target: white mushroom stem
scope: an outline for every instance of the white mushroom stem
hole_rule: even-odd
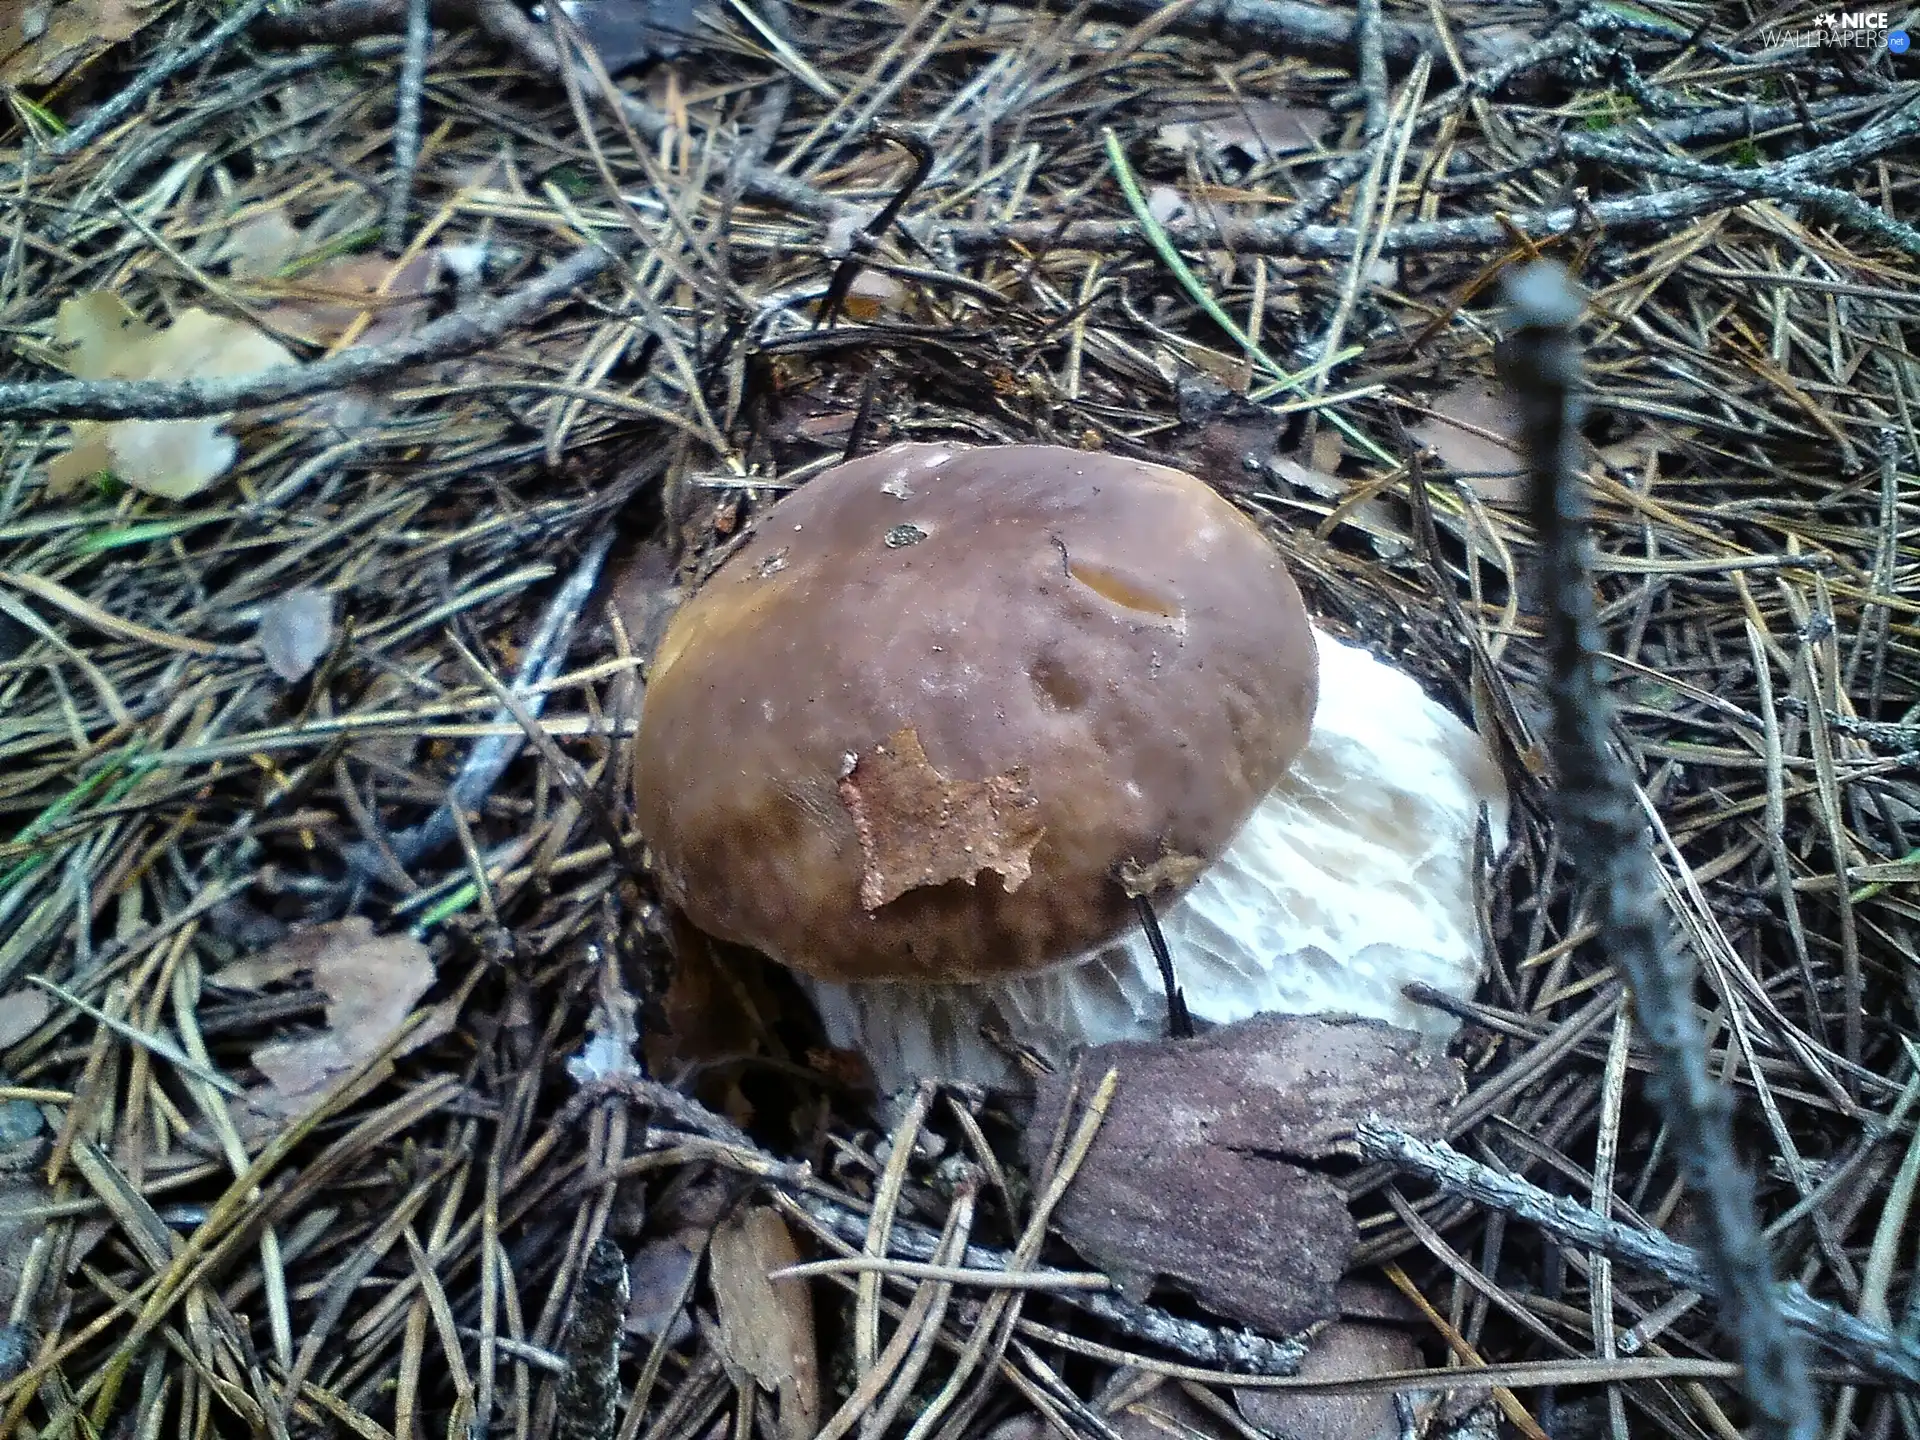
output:
[[[1481,977],[1482,939],[1475,898],[1476,831],[1485,810],[1496,856],[1507,844],[1508,798],[1499,768],[1481,738],[1400,672],[1363,651],[1318,632],[1321,694],[1309,745],[1211,868],[1160,919],[1193,1017],[1217,1025],[1262,1013],[1351,1014],[1445,1037],[1458,1027],[1451,1016],[1405,998],[1403,988],[1414,981],[1465,999]],[[1042,974],[983,985],[836,984],[805,980],[833,1044],[865,1053],[883,1089],[896,1089],[923,1077],[999,1085],[1013,1076],[1008,1059],[979,1035],[983,1024],[1061,1065],[1076,1047],[1164,1034],[1167,1001],[1146,937],[1135,930],[1075,961]]]

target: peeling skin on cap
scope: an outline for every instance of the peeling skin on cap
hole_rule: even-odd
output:
[[[782,500],[670,624],[649,674],[635,770],[639,814],[663,891],[699,927],[822,979],[975,981],[1042,970],[1116,934],[1133,916],[1116,871],[1173,856],[1215,859],[1307,740],[1317,694],[1317,655],[1303,605],[1281,559],[1257,528],[1205,484],[1181,472],[1116,456],[1040,446],[981,447],[903,444],[825,472]]]

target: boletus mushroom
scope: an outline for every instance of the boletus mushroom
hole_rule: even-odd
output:
[[[1309,743],[1328,645],[1315,631],[1282,559],[1256,525],[1200,480],[1166,466],[1054,447],[902,444],[826,471],[777,502],[669,624],[648,672],[634,776],[639,818],[662,894],[702,931],[759,950],[803,976],[835,1042],[864,1050],[884,1085],[924,1075],[990,1081],[1006,1078],[1005,1059],[979,1037],[983,1020],[1050,1051],[1142,1033],[1142,1006],[1115,981],[1143,891],[1187,942],[1179,907],[1208,884]],[[1246,914],[1246,951],[1228,965],[1258,972],[1289,946],[1274,915]],[[1200,1019],[1231,1019],[1274,1005],[1210,993],[1179,957],[1189,1000]],[[1073,998],[1084,977],[1096,987],[1084,1006]]]

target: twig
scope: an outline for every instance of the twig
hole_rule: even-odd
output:
[[[1275,1340],[1250,1331],[1230,1332],[1187,1320],[1111,1292],[1062,1290],[1053,1297],[1107,1322],[1137,1341],[1163,1347],[1209,1367],[1251,1375],[1294,1375],[1307,1348],[1300,1340]],[[828,1231],[857,1248],[865,1241],[867,1217],[812,1192],[792,1195],[791,1203]],[[938,1242],[937,1234],[896,1218],[889,1237],[890,1256],[930,1263]],[[1007,1270],[1012,1260],[1006,1251],[969,1244],[958,1264],[969,1270]],[[1026,1272],[1041,1275],[1072,1273],[1027,1266]]]
[[[1357,76],[1365,106],[1363,132],[1368,141],[1380,136],[1386,126],[1389,106],[1388,83],[1381,36],[1382,21],[1380,0],[1357,0],[1353,28],[1353,43],[1357,58]]]
[[[385,250],[397,254],[404,248],[407,216],[420,151],[421,109],[426,72],[430,55],[432,32],[429,0],[408,0],[404,55],[397,87],[396,117],[393,134],[393,171],[388,192],[383,239]]]
[[[525,710],[537,716],[550,696],[544,687],[560,672],[584,607],[597,584],[615,534],[605,526],[596,533],[572,574],[555,592],[525,650],[512,686]],[[454,812],[478,809],[527,742],[523,729],[511,732],[491,735],[478,741],[448,790],[446,800],[425,822],[391,837],[390,848],[402,865],[411,865],[435,852],[455,836]],[[359,867],[372,874],[377,858],[357,849],[352,853]],[[505,706],[494,714],[493,725],[514,726],[518,718]]]
[[[226,414],[241,409],[336,391],[381,380],[417,365],[457,357],[483,349],[606,270],[640,242],[630,232],[612,231],[506,296],[465,307],[382,346],[349,349],[336,356],[301,367],[279,367],[255,376],[179,381],[63,381],[0,385],[0,410],[13,422],[56,419],[178,419]]]
[[[1920,725],[1870,720],[1823,709],[1823,717],[1830,729],[1879,747],[1905,753],[1920,749]],[[1805,719],[1809,714],[1809,706],[1802,696],[1781,696],[1777,703],[1780,710]]]
[[[1762,196],[1790,201],[1823,211],[1878,240],[1920,258],[1920,230],[1889,216],[1847,191],[1792,175],[1794,160],[1750,169],[1716,166],[1664,152],[1652,146],[1625,146],[1579,132],[1561,136],[1558,147],[1576,158],[1601,161],[1631,172],[1653,171],[1718,186],[1729,196]],[[1904,142],[1920,133],[1920,112],[1910,111],[1904,123],[1891,127]]]
[[[835,270],[818,311],[813,329],[831,329],[854,282],[859,276],[864,261],[932,171],[935,160],[933,148],[923,136],[895,126],[879,126],[874,129],[874,138],[887,141],[907,151],[913,160],[913,167],[883,207],[848,238],[847,253]]]
[[[1709,1262],[1699,1252],[1660,1233],[1640,1230],[1606,1217],[1568,1197],[1558,1195],[1475,1160],[1442,1143],[1421,1140],[1369,1116],[1355,1130],[1357,1145],[1367,1160],[1389,1162],[1440,1187],[1444,1191],[1534,1225],[1566,1244],[1642,1268],[1686,1289],[1712,1293]],[[1781,1284],[1774,1287],[1775,1302],[1790,1323],[1861,1369],[1895,1382],[1920,1387],[1920,1345],[1809,1295],[1799,1284]]]
[[[1351,55],[1356,22],[1352,11],[1298,0],[1201,0],[1183,10],[1168,27],[1176,31],[1202,34],[1231,41],[1239,46],[1269,48],[1281,54],[1305,54],[1338,61]],[[1442,59],[1441,43],[1428,27],[1394,20],[1380,26],[1381,50],[1385,62],[1406,67],[1423,53]],[[1164,0],[1101,0],[1097,8],[1136,20],[1148,19],[1164,7]],[[1499,60],[1495,45],[1479,41],[1471,33],[1467,36],[1468,62],[1476,67]]]
[[[1521,421],[1529,470],[1531,514],[1539,548],[1560,833],[1571,871],[1594,887],[1600,948],[1628,979],[1656,1066],[1649,1088],[1662,1108],[1688,1181],[1704,1203],[1713,1288],[1736,1339],[1758,1434],[1790,1440],[1812,1440],[1817,1413],[1803,1358],[1782,1317],[1757,1216],[1752,1180],[1734,1152],[1727,1099],[1708,1067],[1706,1041],[1692,999],[1693,971],[1664,931],[1640,807],[1612,749],[1612,709],[1598,658],[1603,651],[1592,584],[1581,468],[1582,367],[1573,332],[1583,305],[1561,270],[1538,262],[1515,274],[1508,288],[1519,326],[1503,358],[1502,371]]]
[[[1381,255],[1419,254],[1508,248],[1516,230],[1536,240],[1587,230],[1633,231],[1665,228],[1739,202],[1717,170],[1715,183],[1697,183],[1647,195],[1492,216],[1409,223],[1386,230],[1377,239]],[[1228,249],[1242,253],[1327,258],[1351,256],[1366,238],[1350,226],[1300,225],[1290,211],[1279,216],[1222,220],[1205,213],[1162,227],[1182,247]],[[990,248],[1009,243],[1063,249],[1107,250],[1151,244],[1148,228],[1136,221],[1035,221],[964,223],[930,228],[939,238],[963,250]],[[1769,186],[1788,181],[1798,184],[1826,174],[1849,173],[1910,143],[1920,127],[1920,107],[1901,116],[1883,118],[1834,143],[1812,149],[1770,168]],[[1343,161],[1347,180],[1365,166]],[[1736,178],[1754,172],[1729,171]]]

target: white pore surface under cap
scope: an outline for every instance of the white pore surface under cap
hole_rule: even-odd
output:
[[[1401,989],[1415,980],[1464,999],[1477,988],[1481,956],[1473,871],[1479,813],[1488,810],[1494,854],[1506,844],[1508,800],[1500,770],[1478,734],[1428,697],[1412,679],[1363,651],[1319,632],[1320,697],[1309,744],[1218,860],[1160,919],[1192,1015],[1220,1025],[1265,1012],[1361,1015],[1445,1038],[1457,1027],[1451,1016],[1405,999]],[[983,985],[808,984],[833,1044],[863,1052],[887,1091],[926,1077],[998,1085],[1012,1077],[1011,1065],[979,1032],[983,1023],[1062,1066],[1076,1046],[1163,1035],[1167,1010],[1160,976],[1144,935],[1135,927],[1114,942],[1043,974]]]

